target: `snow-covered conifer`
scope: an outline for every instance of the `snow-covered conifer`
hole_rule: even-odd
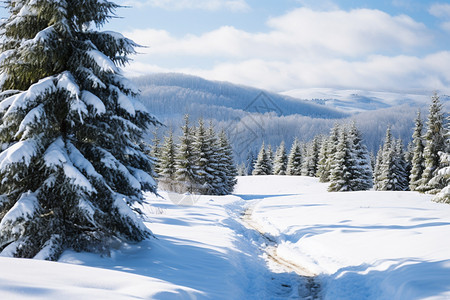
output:
[[[351,191],[351,181],[352,175],[350,172],[350,166],[352,158],[349,140],[347,134],[345,130],[341,130],[339,135],[338,142],[333,158],[331,166],[330,177],[330,184],[327,191],[333,192],[346,191]]]
[[[273,170],[273,174],[276,175],[286,175],[287,163],[287,157],[284,140],[282,141],[276,151],[275,158],[274,156]]]
[[[424,143],[422,135],[423,127],[423,122],[419,111],[416,118],[415,122],[415,126],[413,134],[413,154],[411,162],[411,170],[409,186],[412,191],[415,191],[420,184],[424,168],[424,159],[423,155],[424,147]]]
[[[211,121],[207,131],[207,141],[211,150],[210,154],[208,158],[208,166],[207,164],[209,174],[212,174],[208,180],[208,185],[210,186],[210,190],[207,194],[216,195],[224,195],[228,194],[228,188],[226,182],[226,171],[227,163],[223,159],[223,154],[221,150],[221,146],[217,138],[212,122]]]
[[[237,182],[236,178],[237,172],[234,161],[233,152],[226,133],[222,130],[219,134],[218,139],[219,146],[220,168],[224,170],[224,176],[223,180],[225,189],[224,190],[224,194],[231,194]]]
[[[315,136],[311,142],[306,145],[306,148],[304,158],[302,165],[302,175],[306,176],[315,177],[317,172],[319,157],[320,144],[320,140],[319,136]]]
[[[351,166],[349,166],[351,174],[350,189],[354,191],[365,190],[369,190],[373,186],[371,160],[369,153],[366,147],[363,143],[361,133],[357,128],[355,123],[353,122],[349,130],[349,141],[352,158],[352,162]]]
[[[290,175],[301,175],[302,163],[301,147],[299,142],[297,138],[296,138],[293,143],[290,152],[288,156],[287,170],[287,174]]]
[[[193,193],[196,188],[195,175],[196,162],[197,156],[194,150],[193,141],[193,133],[190,127],[189,122],[189,116],[185,114],[184,120],[185,122],[181,129],[182,129],[182,134],[179,138],[179,142],[176,153],[175,162],[176,173],[175,174],[175,179],[177,183],[177,192],[182,193],[186,192]]]
[[[267,158],[268,170],[268,175],[274,174],[273,173],[273,168],[274,154],[272,148],[273,147],[269,144],[267,148]]]
[[[265,143],[263,142],[255,164],[254,167],[254,171],[253,169],[252,175],[271,175],[268,155],[265,148]]]
[[[336,148],[338,143],[339,132],[341,131],[339,124],[336,123],[332,129],[331,128],[330,134],[327,140],[322,143],[326,144],[321,146],[321,152],[318,164],[318,170],[320,182],[330,182],[331,169],[334,153],[336,152]]]
[[[159,171],[159,163],[161,148],[161,144],[160,146],[161,141],[158,135],[158,131],[156,128],[153,132],[153,136],[152,143],[150,149],[150,155],[153,160],[153,166],[154,174],[153,174],[156,178]]]
[[[159,184],[161,188],[170,191],[175,191],[176,187],[176,182],[175,178],[176,168],[175,158],[176,152],[176,147],[174,143],[172,130],[170,130],[169,135],[164,138],[164,143],[161,149],[159,160]]]
[[[122,75],[119,67],[127,63],[129,54],[135,53],[135,44],[118,33],[94,31],[91,27],[101,27],[113,14],[118,5],[104,0],[70,1],[41,0],[37,1],[5,1],[10,16],[0,25],[0,77],[0,176],[2,180],[0,187],[0,249],[3,255],[55,259],[66,248],[91,251],[107,251],[110,244],[125,240],[138,241],[152,235],[130,207],[143,201],[142,190],[155,191],[155,182],[151,176],[152,164],[142,145],[143,129],[159,122],[135,99],[138,92]]]
[[[432,97],[432,102],[429,109],[429,113],[427,123],[427,130],[424,136],[425,143],[424,152],[424,168],[420,184],[416,189],[421,192],[428,192],[433,193],[436,189],[433,183],[430,183],[431,179],[436,175],[435,173],[440,166],[439,156],[439,152],[443,152],[445,149],[445,131],[443,122],[444,118],[442,110],[442,104],[440,103],[439,96],[435,93]]]
[[[196,184],[197,191],[195,192],[202,194],[209,194],[213,188],[209,184],[214,178],[213,171],[210,166],[211,160],[212,155],[213,155],[212,151],[210,138],[206,128],[205,128],[203,119],[199,119],[198,126],[195,131],[193,147],[197,157],[195,161],[195,171],[194,175]]]
[[[394,149],[395,148],[393,172],[394,182],[394,186],[393,190],[401,191],[405,191],[409,190],[409,175],[407,169],[407,162],[405,158],[405,152],[403,148],[403,143],[401,139],[395,141]]]
[[[373,174],[374,189],[377,190],[381,190],[381,172],[383,161],[383,148],[380,144],[379,150],[377,151],[377,155],[375,160],[375,164]]]

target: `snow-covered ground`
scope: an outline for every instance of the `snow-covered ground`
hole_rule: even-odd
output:
[[[235,195],[222,197],[201,196],[193,206],[178,206],[167,200],[148,195],[149,205],[144,206],[146,222],[157,238],[134,245],[125,245],[113,251],[111,257],[103,257],[94,254],[66,251],[58,263],[33,260],[0,258],[0,299],[273,299],[300,298],[305,295],[305,280],[294,274],[267,264],[263,253],[264,241],[256,232],[246,228],[240,219],[242,212],[251,210],[251,217],[261,230],[273,237],[278,243],[277,255],[302,266],[317,274],[317,281],[321,283],[323,299],[450,299],[450,205],[432,203],[429,196],[408,192],[372,192],[328,193],[325,185],[313,178],[280,176],[239,177]]]

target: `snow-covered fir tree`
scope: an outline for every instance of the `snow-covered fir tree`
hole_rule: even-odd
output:
[[[274,154],[272,148],[273,147],[269,144],[267,148],[268,167],[269,171],[268,175],[274,174],[273,173],[273,168]]]
[[[302,167],[302,158],[301,147],[299,142],[297,138],[296,138],[293,143],[290,150],[288,157],[287,170],[287,174],[290,175],[301,175]]]
[[[383,148],[380,144],[379,150],[377,151],[377,155],[376,155],[374,168],[373,175],[374,189],[376,190],[380,190],[381,188],[381,172],[383,161]]]
[[[268,155],[265,148],[265,143],[263,142],[252,172],[252,175],[269,175],[271,174],[270,163]]]
[[[285,147],[285,143],[286,142],[282,141],[276,151],[273,164],[273,174],[276,175],[286,175],[287,165],[287,156]]]
[[[315,177],[317,172],[319,157],[320,143],[321,145],[320,140],[321,138],[319,136],[315,136],[312,141],[307,144],[306,147],[304,158],[302,164],[302,175],[306,176]]]
[[[159,169],[159,163],[161,148],[161,141],[158,134],[158,130],[156,128],[153,132],[153,134],[152,143],[150,149],[150,155],[153,160],[153,163],[154,177],[156,177],[160,170]]]
[[[424,157],[424,167],[420,184],[416,189],[421,192],[434,193],[439,189],[439,186],[435,186],[435,181],[430,183],[431,179],[436,175],[435,173],[440,166],[439,152],[443,152],[445,149],[445,130],[443,122],[444,120],[444,116],[442,110],[442,104],[440,103],[439,96],[435,93],[432,97],[432,102],[429,109],[429,113],[427,123],[427,130],[424,136],[425,145],[423,157]]]
[[[176,170],[177,172],[175,159],[176,151],[176,147],[174,143],[172,130],[170,130],[169,135],[164,138],[164,143],[161,149],[159,160],[159,172],[158,174],[159,184],[162,189],[173,191],[176,189]]]
[[[400,139],[396,139],[394,147],[394,166],[393,173],[395,185],[395,190],[401,191],[405,191],[409,190],[409,174],[407,168],[407,162],[405,157],[405,153],[402,140]]]
[[[421,116],[420,111],[419,111],[416,118],[414,131],[412,136],[413,138],[413,150],[411,162],[411,169],[410,173],[409,184],[410,190],[415,191],[420,184],[424,168],[424,159],[423,155],[424,147],[424,143],[422,135],[423,127],[423,122]]]
[[[318,173],[318,177],[320,178],[320,182],[329,182],[330,180],[333,157],[337,147],[338,143],[339,133],[341,130],[340,126],[336,123],[331,130],[329,136],[327,140],[323,142],[323,147],[321,147],[321,155],[319,152]]]
[[[338,143],[332,161],[330,175],[330,184],[327,191],[333,192],[346,191],[351,191],[351,183],[352,175],[350,171],[351,170],[352,158],[350,147],[350,142],[346,131],[342,129],[339,134]]]
[[[349,141],[352,158],[352,164],[353,165],[349,166],[351,175],[350,186],[351,191],[369,190],[373,185],[373,179],[372,181],[373,174],[371,164],[371,159],[368,151],[366,147],[362,141],[362,136],[355,123],[353,122],[350,127],[349,132]]]
[[[4,1],[10,16],[0,25],[0,77],[0,179],[0,250],[2,255],[56,260],[63,249],[70,248],[79,251],[107,251],[110,245],[119,241],[140,241],[152,235],[132,209],[132,205],[143,201],[142,190],[155,191],[155,182],[151,176],[152,164],[142,144],[143,130],[158,122],[136,99],[138,92],[124,79],[119,67],[127,63],[129,54],[135,53],[135,44],[118,33],[94,31],[92,27],[99,28],[111,17],[118,5],[104,0],[72,1],[63,0],[17,1]]]
[[[208,171],[211,175],[208,180],[208,184],[210,188],[209,194],[216,195],[224,195],[228,194],[225,179],[226,181],[226,165],[222,158],[221,146],[217,138],[212,122],[210,122],[207,132],[207,141],[210,145],[211,152],[207,166],[208,167]]]
[[[433,201],[438,202],[446,203],[450,204],[450,114],[447,118],[447,128],[445,136],[445,141],[446,147],[445,151],[439,152],[440,158],[440,164],[441,166],[437,173],[437,174],[433,180],[441,182],[442,188],[436,195],[433,199]]]
[[[403,147],[402,142],[394,139],[391,133],[390,127],[388,127],[386,134],[384,143],[381,152],[378,153],[377,158],[377,165],[375,173],[375,189],[383,191],[403,191],[408,190],[408,174],[406,173]]]
[[[227,136],[223,129],[219,134],[218,138],[219,148],[219,158],[220,156],[219,165],[220,169],[224,170],[224,176],[223,180],[224,184],[224,194],[231,194],[237,182],[236,178],[237,172],[234,161],[233,152]]]
[[[208,194],[213,190],[210,184],[214,177],[213,173],[214,171],[210,166],[213,154],[213,150],[211,147],[212,144],[210,140],[210,137],[205,127],[203,119],[199,119],[197,128],[195,132],[193,146],[197,157],[195,160],[195,171],[194,175],[197,188],[197,193],[204,194]]]
[[[193,141],[193,133],[190,127],[189,122],[189,116],[185,114],[184,120],[185,122],[181,129],[182,129],[182,134],[179,138],[179,143],[177,146],[175,161],[175,166],[176,170],[175,174],[175,178],[178,187],[176,192],[183,193],[187,192],[192,193],[196,190],[195,173],[197,155],[194,150]]]

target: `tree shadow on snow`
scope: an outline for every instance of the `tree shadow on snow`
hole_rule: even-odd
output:
[[[406,259],[391,265],[387,268],[381,266],[392,261],[379,261],[375,266],[365,265],[344,268],[339,270],[334,274],[329,276],[321,275],[321,281],[326,283],[326,293],[325,298],[330,299],[365,300],[379,299],[414,300],[436,297],[440,299],[448,299],[450,296],[450,260],[438,261],[432,262],[413,259]]]

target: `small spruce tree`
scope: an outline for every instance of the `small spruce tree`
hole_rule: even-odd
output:
[[[302,158],[300,145],[298,139],[296,138],[293,143],[290,152],[288,156],[287,170],[287,174],[292,176],[293,175],[301,175],[302,162]]]
[[[276,151],[276,153],[274,159],[274,167],[273,171],[274,175],[286,175],[287,163],[287,157],[284,140],[282,141]]]

